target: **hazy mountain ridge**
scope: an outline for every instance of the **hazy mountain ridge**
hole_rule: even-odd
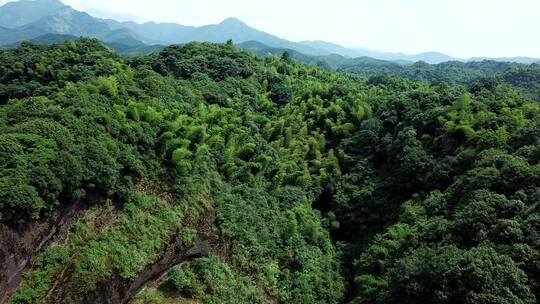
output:
[[[21,26],[17,26],[5,27],[10,24],[4,24],[4,30],[0,32],[0,44],[7,45],[19,42],[25,40],[31,40],[49,34],[55,34],[75,36],[86,36],[99,38],[106,42],[121,40],[129,45],[135,45],[134,40],[142,39],[126,28],[112,29],[107,23],[84,12],[78,11],[56,0],[23,0],[25,1],[12,2],[0,7],[0,20],[10,20],[8,23]],[[25,16],[29,15],[28,11],[34,12],[31,18]],[[19,12],[17,15],[12,15],[14,11]],[[142,44],[142,41],[138,41],[137,44]],[[39,9],[43,7],[49,9]]]
[[[412,63],[418,61],[424,61],[428,63],[433,64],[448,61],[457,60],[459,59],[437,52],[428,52],[412,55],[408,55],[401,53],[392,53],[360,48],[347,48],[337,44],[321,41],[303,41],[299,43],[306,45],[323,49],[327,51],[347,57],[370,57],[382,60],[393,61],[401,61],[405,63],[409,62]]]
[[[540,61],[536,58],[526,57],[520,56],[518,57],[499,57],[495,58],[483,57],[474,57],[469,59],[468,61],[477,61],[490,60],[508,62],[517,62],[527,64],[531,64],[536,63],[536,64],[540,63]]]
[[[147,37],[153,37],[155,43],[162,44],[166,44],[187,43],[193,41],[223,43],[230,39],[238,43],[242,43],[248,41],[258,41],[270,47],[283,48],[289,48],[311,55],[326,55],[330,52],[286,40],[251,27],[240,20],[236,18],[228,18],[218,24],[207,25],[199,27],[187,26],[171,23],[161,23],[149,22],[140,24],[133,22],[116,23],[109,20],[109,24],[126,27],[139,35]]]
[[[346,58],[369,57],[380,60],[384,60],[406,65],[419,61],[435,64],[450,61],[478,61],[487,60],[515,62],[529,64],[540,61],[539,59],[525,57],[505,58],[491,58],[477,57],[469,59],[461,59],[437,52],[426,52],[412,55],[359,48],[349,48],[333,43],[322,41],[309,41],[293,42],[251,27],[237,18],[228,18],[220,23],[197,27],[171,23],[145,22],[147,23],[121,22],[110,19],[101,19],[76,10],[58,0],[23,0],[15,2],[9,2],[0,8],[0,45],[8,45],[25,40],[30,40],[48,34],[58,34],[78,36],[86,36],[98,38],[110,44],[137,47],[143,44],[152,45],[165,45],[195,41],[204,42],[224,42],[231,39],[238,44],[253,41],[257,41],[273,49],[293,50],[300,53],[311,56],[325,56],[336,54]],[[338,57],[338,61],[344,60]]]

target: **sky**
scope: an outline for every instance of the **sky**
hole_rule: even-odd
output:
[[[437,51],[461,58],[480,56],[498,57],[511,56],[527,56],[540,58],[540,0],[61,0],[76,9],[88,12],[93,16],[111,18],[119,20],[170,22],[196,26],[217,23],[228,17],[236,17],[253,27],[292,41],[311,40],[321,40],[338,43],[345,46],[411,54],[429,51]],[[1,5],[9,0],[0,0]]]

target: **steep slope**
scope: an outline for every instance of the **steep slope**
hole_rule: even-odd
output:
[[[533,64],[529,66],[517,66],[513,67],[504,73],[497,76],[500,81],[510,84],[519,89],[531,99],[540,102],[540,65],[537,64]]]
[[[540,106],[504,82],[487,81],[465,86],[422,82],[396,77],[366,77],[328,72],[292,61],[289,56],[259,58],[230,44],[193,43],[170,46],[157,54],[135,58],[122,58],[96,40],[84,39],[51,46],[29,44],[0,52],[0,236],[0,288],[7,286],[13,303],[153,303],[349,303],[399,304],[506,303],[535,304],[540,296],[539,270]],[[517,70],[507,81],[536,83],[537,72]],[[483,69],[500,69],[489,61]],[[69,221],[57,220],[67,213]]]
[[[118,27],[112,28],[103,20],[95,18],[84,12],[78,11],[57,1],[51,0],[25,0],[20,2],[16,2],[16,8],[22,12],[32,12],[38,9],[41,13],[36,13],[32,15],[35,18],[24,18],[25,22],[20,22],[21,26],[10,28],[3,28],[0,31],[0,43],[4,45],[10,45],[25,40],[31,40],[44,35],[51,34],[77,36],[96,37],[101,39],[106,42],[113,42],[133,47],[143,44],[143,41],[147,42],[147,40],[137,35],[127,28],[123,27]],[[9,17],[13,8],[9,3],[0,8],[0,17],[3,11]],[[42,9],[41,6],[46,6],[50,9]]]
[[[10,28],[17,28],[34,22],[44,17],[53,15],[66,7],[63,3],[57,0],[20,0],[22,1],[9,2],[0,7],[0,26]]]
[[[239,48],[255,52],[259,56],[265,57],[269,55],[281,56],[286,51],[290,56],[292,58],[298,61],[306,63],[313,63],[316,56],[307,55],[292,49],[275,47],[271,47],[258,41],[248,41],[236,44]]]
[[[148,55],[158,53],[167,47],[163,45],[148,45],[144,44],[132,45],[128,45],[116,42],[110,42],[105,44],[112,48],[117,52],[122,55],[129,56],[135,56]]]
[[[337,303],[343,291],[337,253],[321,223],[321,215],[311,208],[309,196],[293,184],[269,181],[264,176],[278,169],[271,159],[277,157],[270,143],[265,140],[264,122],[252,117],[255,112],[277,115],[275,102],[286,102],[280,87],[285,76],[254,55],[236,50],[233,45],[193,44],[169,47],[157,55],[134,59],[130,65],[97,41],[85,39],[54,46],[30,45],[0,52],[2,70],[0,114],[1,141],[0,156],[0,217],[3,231],[16,233],[24,224],[54,218],[55,212],[92,197],[97,198],[71,221],[73,225],[59,229],[40,251],[39,238],[29,248],[40,256],[14,254],[15,248],[10,247],[0,257],[8,265],[21,265],[28,272],[13,298],[13,303],[126,303],[148,282],[178,263],[196,262],[212,274],[203,277],[221,279],[221,288],[207,292],[208,301],[213,297],[225,302],[259,302],[272,297],[281,302],[301,302],[305,296],[312,303]],[[271,99],[262,92],[267,88],[272,90]],[[20,70],[29,71],[26,77],[18,76]],[[260,221],[259,214],[265,214],[265,221]],[[286,224],[294,218],[297,224]],[[254,273],[267,273],[256,278]]]
[[[106,23],[100,21],[86,13],[75,10],[70,7],[64,7],[57,12],[56,14],[44,17],[32,23],[20,28],[20,30],[25,31],[31,30],[40,31],[44,34],[49,33],[64,34],[77,36],[102,37],[110,32],[111,30]]]

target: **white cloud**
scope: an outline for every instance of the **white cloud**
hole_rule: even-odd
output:
[[[226,17],[237,17],[255,27],[290,40],[325,40],[351,46],[409,53],[428,51],[438,51],[460,57],[483,56],[540,56],[540,0],[534,0],[265,0],[63,0],[67,4],[96,16],[141,21],[160,21],[175,22],[187,25],[200,25],[219,22]]]

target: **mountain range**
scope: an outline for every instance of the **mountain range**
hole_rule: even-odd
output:
[[[505,58],[480,58],[462,59],[435,52],[429,52],[411,55],[356,48],[347,48],[337,44],[321,41],[309,41],[293,42],[256,29],[235,18],[228,18],[218,24],[197,27],[171,23],[162,23],[148,22],[144,23],[128,22],[119,22],[115,20],[98,18],[72,8],[57,0],[21,0],[16,2],[10,2],[0,7],[0,46],[11,46],[25,40],[31,40],[45,42],[51,40],[59,40],[83,36],[99,38],[110,46],[125,54],[136,54],[149,52],[160,49],[167,45],[194,41],[217,42],[224,42],[231,39],[241,47],[245,46],[249,49],[254,49],[260,53],[268,52],[273,53],[279,50],[289,50],[300,53],[295,56],[325,56],[326,60],[330,56],[337,55],[346,58],[369,57],[405,65],[420,61],[432,64],[450,61],[477,61],[488,60],[515,62],[529,64],[540,61],[539,59],[525,57]]]

